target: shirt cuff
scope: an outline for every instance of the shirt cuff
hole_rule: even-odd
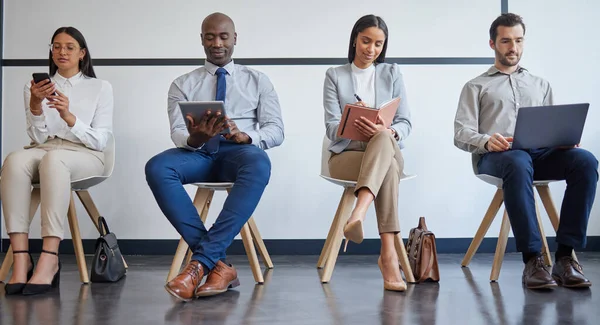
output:
[[[85,130],[86,128],[85,124],[76,117],[76,121],[74,125],[70,129],[73,134],[79,138],[80,138],[85,134]]]
[[[28,113],[30,116],[31,121],[33,126],[39,129],[45,129],[46,127],[45,116],[43,112],[41,115],[35,115],[31,113],[32,112],[28,110]]]
[[[490,152],[484,147],[491,137],[492,136],[485,134],[482,138],[479,144],[478,143],[479,152],[482,154]]]
[[[250,131],[246,132],[245,132],[250,138],[252,144],[260,148],[261,139],[260,135],[257,131],[253,130]]]
[[[191,151],[196,151],[202,149],[204,147],[205,143],[203,143],[200,147],[196,148],[188,145],[187,141],[188,139],[186,138],[183,142],[182,146],[179,148],[185,149]]]

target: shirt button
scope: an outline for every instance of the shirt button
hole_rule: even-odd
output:
[[[516,102],[516,106],[519,106],[521,104],[517,103]]]

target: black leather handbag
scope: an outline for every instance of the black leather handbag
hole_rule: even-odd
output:
[[[98,221],[99,225],[100,236],[96,241],[94,258],[92,264],[90,280],[93,282],[116,282],[125,276],[126,270],[122,255],[118,246],[116,235],[110,232],[107,223],[103,217],[99,217]]]

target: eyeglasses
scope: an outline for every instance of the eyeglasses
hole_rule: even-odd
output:
[[[66,53],[71,54],[75,52],[75,51],[79,49],[80,48],[76,46],[71,44],[67,44],[66,46],[62,46],[59,44],[49,44],[49,48],[51,52],[56,53],[60,53],[62,49],[64,49]]]

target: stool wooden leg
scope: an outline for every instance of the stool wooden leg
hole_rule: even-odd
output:
[[[75,192],[80,200],[85,209],[96,228],[100,231],[98,220],[100,216],[100,214],[88,191],[86,190],[75,191]]]
[[[178,245],[176,252],[167,277],[167,282],[171,281],[171,280],[177,276],[181,268],[185,255],[188,250],[188,246],[186,242],[185,242],[183,238],[181,238]]]
[[[480,245],[483,239],[495,217],[503,202],[503,193],[502,189],[497,189],[497,190],[479,227],[474,238],[473,239],[461,263],[462,266],[464,267],[468,266],[473,257]]]
[[[546,236],[544,230],[540,213],[537,202],[536,200],[535,204],[536,212],[538,227],[540,234],[542,242],[542,252],[544,259],[546,265],[551,266],[552,266],[552,263],[549,249]]]
[[[506,209],[504,211],[501,227],[500,233],[498,238],[496,250],[490,278],[491,282],[495,282],[498,280],[500,271],[502,264],[507,244],[508,237],[510,230],[510,223]]]
[[[551,197],[549,188],[548,184],[543,186],[536,186],[537,190],[539,194],[545,209],[547,213],[556,233],[558,231],[559,223],[559,215]],[[573,251],[572,256],[575,261],[578,261],[575,251]]]
[[[9,247],[4,259],[2,265],[0,269],[0,282],[7,281],[9,280],[7,278],[13,263],[13,260],[12,247]]]
[[[169,282],[179,274],[182,265],[185,261],[186,266],[190,262],[192,254],[187,243],[181,237],[176,252],[167,277],[167,282]],[[205,222],[208,212],[210,204],[214,191],[207,189],[198,188],[195,195],[193,203],[197,210],[201,220]]]
[[[255,281],[259,284],[263,284],[264,280],[262,272],[254,244],[253,235],[248,221],[242,228],[240,233],[245,250],[248,257],[249,262]],[[263,247],[259,247],[259,251],[263,249],[266,253],[266,249],[263,243]],[[258,232],[257,227],[255,232],[260,236]],[[227,189],[228,194],[231,189]],[[264,255],[268,256],[268,252]],[[248,220],[253,220],[252,217]],[[271,257],[268,257],[269,262]],[[265,259],[265,265],[267,262]],[[262,243],[262,238],[260,240]],[[263,255],[263,259],[265,258]],[[254,224],[255,227],[257,226]]]
[[[34,217],[40,204],[41,198],[41,193],[39,188],[33,188],[31,194],[30,208],[29,215],[30,220],[33,220]]]
[[[246,253],[247,254],[251,269],[254,276],[255,281],[260,284],[264,284],[264,280],[256,252],[252,238],[252,236],[247,222],[242,228],[241,232],[240,232]]]
[[[271,259],[263,240],[261,236],[255,221],[253,217],[250,217],[247,223],[248,225],[253,239],[261,257],[266,268],[273,269],[274,266]]]
[[[196,192],[195,197],[193,203],[196,208],[202,222],[205,224],[214,193],[214,190],[198,188]]]
[[[317,268],[322,269],[325,265],[327,257],[331,248],[332,243],[335,233],[337,225],[341,217],[341,213],[343,209],[344,201],[344,195],[342,195],[340,199],[336,213],[333,220],[328,234],[317,264]]]
[[[354,192],[354,188],[345,188],[341,203],[340,201],[341,206],[340,217],[336,225],[329,250],[325,258],[326,260],[325,267],[321,279],[321,283],[328,283],[331,278],[342,242],[343,232],[343,227],[349,218],[355,199]]]
[[[89,279],[86,261],[82,243],[82,241],[76,213],[73,195],[71,192],[71,195],[68,212],[68,220],[71,232],[73,244],[78,266],[80,275],[81,282],[85,284],[90,283]]]
[[[188,249],[187,252],[185,259],[185,265],[189,264],[191,261],[193,254],[192,250],[190,249]]]
[[[556,209],[553,201],[550,194],[549,186],[547,184],[542,186],[536,186],[539,195],[543,205],[547,213],[553,227],[556,232],[559,226],[559,215]]]
[[[97,208],[88,191],[89,190],[79,190],[75,191],[85,209],[93,223],[100,233],[99,223],[98,220],[99,220],[100,214]],[[128,266],[123,256],[122,258],[124,265],[127,270]]]
[[[404,273],[407,283],[416,283],[413,272],[411,268],[405,247],[400,232],[395,237],[395,246],[400,264]]]

